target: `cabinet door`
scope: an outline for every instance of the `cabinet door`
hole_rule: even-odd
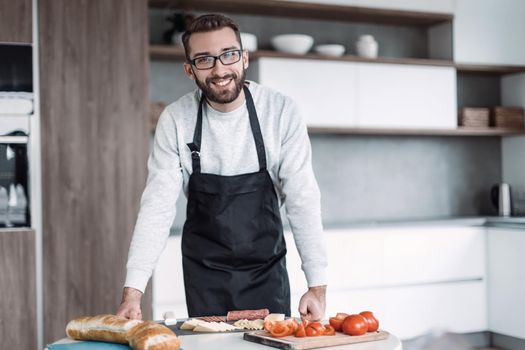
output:
[[[438,13],[452,13],[454,12],[456,0],[427,0],[423,1],[419,0],[358,0],[358,6],[364,7],[396,10],[415,11]]]
[[[261,58],[258,65],[259,69],[259,82],[272,88],[294,99],[308,126],[335,127],[350,127],[355,126],[356,90],[356,65],[348,62],[274,58]]]
[[[156,320],[162,319],[163,313],[167,311],[173,311],[178,319],[188,317],[185,294],[182,265],[181,241],[182,235],[169,236],[167,244],[159,259],[153,275],[152,282],[153,319]]]
[[[525,328],[523,320],[523,316],[525,313],[525,305],[522,298],[525,294],[525,256],[523,253],[523,247],[525,247],[525,237],[524,230],[518,229],[512,229],[490,228],[488,234],[488,276],[487,280],[488,286],[488,306],[489,330],[498,333],[523,339],[525,339]]]
[[[455,69],[448,67],[432,67],[384,64],[359,63],[357,69],[357,79],[358,83],[357,96],[357,125],[361,127],[423,128],[457,128],[456,95],[456,78]]]
[[[0,234],[0,339],[2,349],[37,349],[36,298],[35,234],[33,230],[25,229],[1,229]]]
[[[522,41],[525,36],[525,1],[519,0],[462,0],[458,1],[456,13],[454,20],[454,57],[456,62],[467,63],[492,64],[525,65],[525,46]]]
[[[28,43],[32,43],[32,0],[0,0],[0,42],[7,42]]]
[[[442,13],[453,13],[455,6],[456,0],[427,0],[423,1],[419,0],[324,0],[279,0],[282,1],[286,1],[310,3],[315,3],[336,5],[349,6],[356,6],[370,8],[396,10],[429,12]]]
[[[478,227],[429,227],[425,228],[406,228],[392,230],[384,235],[384,285],[391,285],[425,283],[436,283],[448,281],[475,280],[483,280],[485,276],[485,229]]]
[[[380,328],[387,330],[402,339],[408,339],[425,334],[436,329],[443,329],[448,331],[461,333],[485,331],[487,327],[486,296],[485,281],[469,281],[463,282],[378,288],[371,288],[348,290],[335,290],[329,287],[327,295],[327,303],[326,316],[334,315],[338,312],[357,313],[366,310],[372,310],[380,321]]]

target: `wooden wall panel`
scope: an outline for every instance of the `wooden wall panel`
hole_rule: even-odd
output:
[[[32,43],[32,0],[0,0],[0,42],[15,42]]]
[[[0,340],[2,349],[37,349],[36,298],[35,231],[28,229],[0,229]]]
[[[44,275],[44,341],[49,342],[65,336],[65,325],[71,318],[102,313],[115,313],[120,301],[128,250],[147,174],[146,165],[149,145],[147,102],[148,56],[147,0],[39,0],[41,97]],[[151,318],[151,298],[149,294],[144,297],[144,318]]]

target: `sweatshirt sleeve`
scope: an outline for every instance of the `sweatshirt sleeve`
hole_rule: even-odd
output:
[[[160,256],[168,240],[170,229],[175,217],[176,209],[176,202],[182,188],[182,171],[177,144],[177,137],[175,121],[170,114],[168,106],[160,116],[154,139],[152,152],[148,160],[148,174],[146,186],[141,198],[140,207],[128,254],[127,271],[125,286],[144,291]]]
[[[308,287],[327,285],[327,257],[321,217],[320,191],[312,169],[311,154],[311,147],[306,126],[302,119],[294,102],[290,99],[286,99],[281,119],[281,143],[279,177],[281,183],[287,215],[302,263],[301,267],[305,274]]]

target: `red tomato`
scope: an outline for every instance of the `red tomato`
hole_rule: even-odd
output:
[[[336,330],[334,331],[342,331],[342,324],[344,320],[348,315],[349,314],[343,313],[336,313],[338,314],[334,317],[330,317],[329,320],[330,325]]]
[[[325,325],[325,330],[323,335],[328,336],[332,336],[336,334],[335,329],[330,325]]]
[[[368,326],[368,332],[374,332],[378,330],[379,326],[379,322],[374,316],[372,312],[368,311],[364,311],[359,314],[362,316],[366,319]]]
[[[367,321],[363,316],[359,315],[348,315],[343,322],[342,327],[343,333],[354,336],[361,335],[365,334],[368,330],[368,325]]]
[[[295,337],[306,337],[306,335],[305,328],[303,324],[300,324],[298,327],[298,328],[295,333]]]

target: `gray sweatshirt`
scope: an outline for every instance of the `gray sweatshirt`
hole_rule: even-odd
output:
[[[311,165],[311,148],[306,127],[293,100],[273,90],[253,82],[249,82],[249,88],[254,100],[266,150],[267,166],[281,204],[285,204],[287,216],[302,263],[308,286],[327,285],[326,267],[327,260],[321,220],[320,193]],[[160,117],[156,130],[152,152],[149,158],[147,183],[141,199],[140,209],[129,251],[125,286],[144,291],[155,266],[166,244],[176,211],[176,202],[181,189],[188,195],[188,183],[192,170],[191,154],[187,146],[193,139],[201,90],[195,90],[167,106]],[[259,171],[258,160],[250,125],[246,103],[233,111],[224,113],[215,110],[207,104],[203,109],[203,117],[201,151],[201,172],[227,176]]]

